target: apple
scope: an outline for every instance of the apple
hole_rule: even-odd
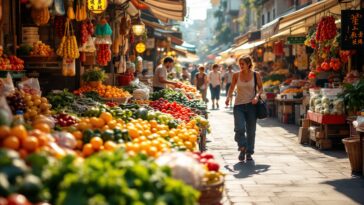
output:
[[[209,171],[213,171],[218,172],[220,167],[218,163],[216,163],[216,161],[212,159],[209,159],[207,162],[207,166]]]

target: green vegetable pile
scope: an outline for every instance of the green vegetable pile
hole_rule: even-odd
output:
[[[181,92],[176,91],[171,89],[163,89],[163,90],[156,92],[152,93],[150,99],[154,101],[159,99],[162,98],[167,100],[170,102],[176,102],[184,105],[188,107],[193,108],[200,110],[206,110],[207,108],[207,104],[200,100],[190,100]]]
[[[78,162],[75,158],[69,157],[64,158],[56,164],[46,169],[46,185],[49,189],[51,196],[51,204],[59,205],[68,204],[74,204],[83,205],[94,204],[143,205],[192,205],[197,204],[199,193],[191,187],[178,180],[172,178],[169,168],[163,167],[158,167],[154,162],[147,160],[144,156],[128,157],[121,149],[114,153],[104,152],[94,155],[86,159],[82,162]]]
[[[94,69],[87,70],[82,76],[83,81],[87,82],[98,81],[104,81],[107,77],[106,72],[98,68],[94,68]]]

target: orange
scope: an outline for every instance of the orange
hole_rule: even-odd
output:
[[[129,134],[132,139],[138,138],[140,135],[139,136],[139,131],[134,127],[129,127],[128,130]]]
[[[112,120],[108,122],[107,123],[107,124],[110,129],[114,129],[117,125],[117,121],[116,120]]]
[[[113,118],[112,114],[108,112],[102,112],[99,118],[103,119],[106,123],[110,122]]]
[[[29,154],[27,150],[23,149],[21,149],[17,152],[19,152],[20,157],[24,159],[25,158],[26,158],[28,154]]]
[[[73,132],[72,133],[72,134],[75,138],[77,140],[81,140],[82,138],[82,132],[80,131],[75,131]]]
[[[88,144],[85,144],[82,151],[83,155],[84,156],[86,157],[91,155],[91,153],[92,155],[94,151],[92,146],[89,142]]]
[[[81,150],[83,146],[83,141],[81,140],[77,140],[76,143],[76,148]]]
[[[151,128],[157,128],[158,124],[156,120],[152,120],[148,123],[151,125]]]
[[[10,127],[6,126],[0,126],[0,139],[3,138],[7,137],[8,135],[9,137],[10,131]]]
[[[92,125],[96,128],[101,128],[105,125],[105,121],[104,120],[100,118],[96,118],[96,122],[93,123],[96,123]],[[92,121],[91,122],[92,124]]]
[[[158,151],[158,149],[156,147],[152,146],[148,148],[150,149],[147,150],[147,154],[150,156],[155,157],[157,157]]]
[[[34,125],[33,128],[38,129],[43,132],[48,133],[50,133],[51,129],[49,125],[45,123],[38,123]]]
[[[22,145],[23,148],[30,152],[34,152],[38,147],[39,146],[39,142],[37,138],[33,136],[28,136],[27,138],[23,140]]]
[[[112,151],[115,150],[117,146],[116,143],[115,143],[112,141],[107,141],[106,143],[105,141],[104,148],[106,150]]]
[[[6,148],[12,149],[16,150],[19,149],[20,145],[20,143],[19,139],[15,136],[10,136],[6,138],[5,139],[3,142],[3,146]]]
[[[91,124],[86,122],[87,121],[78,123],[76,127],[77,127],[77,129],[81,130],[85,130],[91,128]]]
[[[184,144],[186,147],[187,148],[190,150],[192,150],[194,148],[194,144],[189,141],[185,141]]]
[[[24,140],[27,136],[27,132],[24,126],[22,125],[18,125],[16,126],[12,128],[11,127],[10,134],[10,135],[15,136],[22,140],[23,138]]]
[[[48,141],[49,141],[47,136],[45,135],[41,135],[36,138],[38,138],[39,146],[42,147],[48,145]]]
[[[93,149],[97,150],[100,149],[100,148],[103,144],[103,140],[99,137],[93,137],[90,142],[93,148]]]

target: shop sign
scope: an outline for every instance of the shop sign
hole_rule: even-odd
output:
[[[99,14],[103,12],[107,9],[107,0],[88,0],[88,9],[92,12],[96,14]]]
[[[146,48],[146,46],[143,42],[139,42],[141,43],[136,44],[135,48],[138,53],[142,53],[145,52]]]
[[[287,37],[287,44],[289,45],[300,44],[304,44],[304,42],[306,39],[306,37],[302,36],[296,36],[292,37]]]
[[[351,49],[364,48],[364,11],[362,10],[342,10],[341,13],[341,48],[344,49]]]
[[[146,41],[146,46],[148,49],[152,49],[155,48],[155,39],[153,38],[148,38]]]

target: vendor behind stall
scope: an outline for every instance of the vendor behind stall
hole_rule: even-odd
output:
[[[153,79],[153,90],[154,92],[159,91],[167,87],[165,86],[168,84],[176,85],[177,83],[167,80],[167,71],[172,69],[174,61],[173,58],[168,56],[169,57],[164,58],[163,63],[163,65],[156,68]]]

